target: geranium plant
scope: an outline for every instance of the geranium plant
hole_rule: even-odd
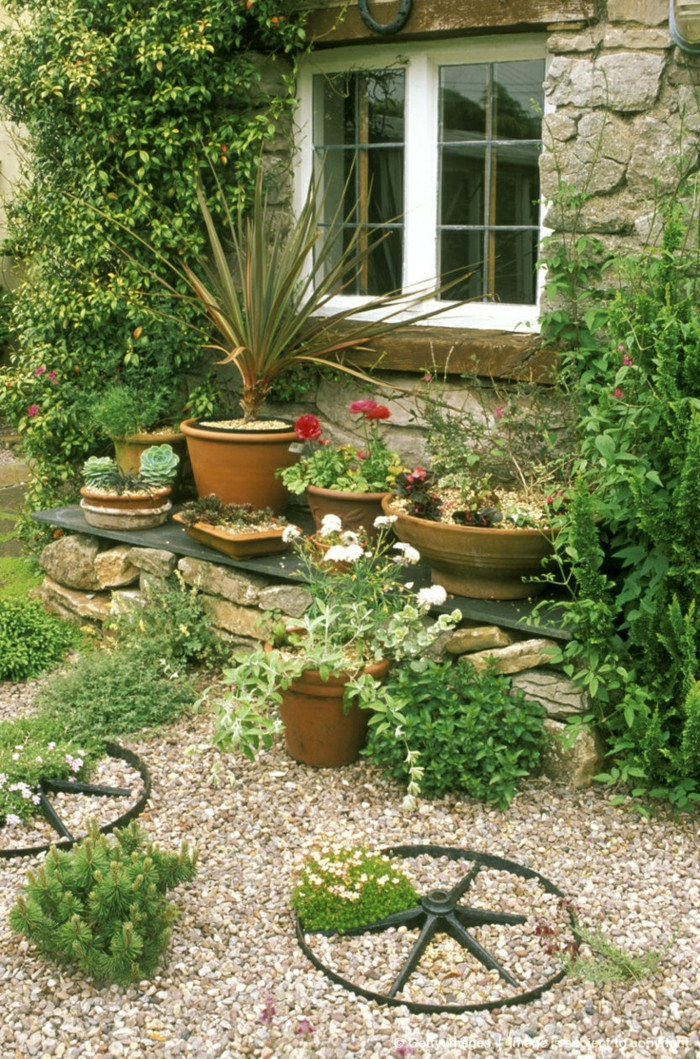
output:
[[[393,540],[391,515],[378,518],[377,537],[371,543],[364,532],[344,531],[338,517],[327,515],[317,536],[305,539],[294,526],[288,528],[312,602],[303,617],[289,630],[282,624],[271,645],[234,657],[235,665],[223,673],[223,685],[232,690],[213,696],[216,700],[215,743],[225,749],[238,748],[251,759],[260,746],[269,747],[282,724],[270,708],[282,702],[282,691],[307,670],[319,670],[322,680],[349,674],[345,695],[346,707],[353,702],[371,711],[370,723],[400,729],[403,722],[402,701],[386,693],[384,687],[364,670],[367,664],[387,659],[403,661],[421,657],[441,633],[452,628],[461,618],[460,610],[442,614],[432,623],[426,621],[430,608],[444,604],[447,592],[437,585],[415,591],[406,569],[419,561],[419,553],[409,545]],[[407,749],[410,766],[409,796],[418,792],[421,772],[416,756]]]
[[[295,433],[308,450],[297,463],[278,472],[286,487],[294,494],[301,494],[309,486],[354,492],[386,492],[392,490],[397,476],[403,469],[403,463],[398,453],[388,447],[380,432],[380,423],[390,418],[391,412],[387,406],[368,399],[351,402],[348,408],[351,414],[360,416],[364,432],[364,442],[359,448],[351,444],[337,446],[324,436],[322,426],[315,416],[309,414],[299,417],[295,424]]]

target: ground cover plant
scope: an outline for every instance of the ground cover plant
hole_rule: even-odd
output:
[[[191,853],[184,842],[178,854],[164,853],[147,838],[136,822],[107,836],[100,833],[95,822],[90,823],[87,837],[68,851],[51,850],[37,871],[28,871],[26,888],[10,911],[10,928],[30,939],[42,955],[54,963],[73,965],[93,978],[125,985],[153,975],[170,941],[170,926],[179,913],[164,897],[168,890],[195,877],[198,857],[196,850]]]
[[[47,613],[38,601],[24,598],[4,598],[0,610],[0,680],[20,681],[35,676],[59,662],[70,648],[76,646],[81,639],[79,631],[71,624]]]
[[[2,408],[19,432],[37,470],[28,496],[32,508],[50,507],[73,488],[75,467],[100,444],[87,412],[95,396],[104,392],[106,379],[149,392],[166,414],[180,416],[188,395],[178,381],[200,355],[199,339],[177,322],[152,313],[148,277],[109,245],[118,229],[146,233],[157,249],[201,248],[205,241],[194,187],[199,179],[208,196],[214,185],[212,167],[232,206],[242,205],[253,186],[261,147],[293,105],[291,65],[285,60],[304,44],[304,14],[293,0],[256,0],[252,3],[186,0],[135,5],[129,0],[8,0],[0,51],[0,105],[4,117],[22,129],[23,176],[9,207],[10,238],[4,249],[22,264],[25,276],[12,301],[13,327],[17,341],[3,375]],[[278,78],[262,78],[259,53],[278,57]],[[186,320],[187,306],[175,297],[173,316]],[[138,260],[141,244],[134,238],[125,248]]]
[[[524,692],[510,687],[510,680],[490,669],[478,674],[467,661],[438,662],[427,660],[395,666],[387,681],[388,693],[403,704],[401,740],[387,727],[370,727],[365,755],[397,781],[405,783],[409,780],[409,762],[405,750],[407,745],[415,756],[413,768],[420,772],[420,789],[425,796],[440,797],[449,793],[462,792],[506,809],[514,795],[518,781],[536,768],[545,742],[542,707],[525,699]]]

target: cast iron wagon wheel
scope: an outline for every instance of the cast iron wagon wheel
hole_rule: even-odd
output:
[[[343,937],[376,934],[401,926],[419,930],[419,934],[403,967],[386,993],[374,992],[344,978],[320,960],[305,937],[315,935],[336,936],[332,931],[305,931],[297,916],[296,933],[299,945],[312,964],[334,982],[363,997],[393,1006],[403,1006],[413,1013],[459,1013],[524,1004],[536,999],[562,979],[567,971],[563,968],[534,988],[525,989],[514,995],[472,1003],[454,1004],[423,1003],[400,998],[400,993],[418,967],[428,945],[435,934],[446,933],[488,970],[496,971],[501,980],[518,989],[519,983],[504,966],[473,937],[471,928],[492,924],[511,926],[526,923],[529,915],[492,911],[461,904],[482,868],[489,868],[522,878],[536,880],[545,892],[566,901],[565,895],[550,881],[534,870],[505,859],[478,852],[456,848],[427,845],[401,845],[382,850],[385,855],[406,858],[427,855],[435,859],[444,857],[456,861],[472,861],[472,868],[449,890],[439,889],[431,890],[422,897],[418,906],[389,916],[381,920],[345,931]],[[577,937],[574,911],[567,902],[566,906],[573,938]]]
[[[62,820],[47,795],[58,793],[71,794],[84,794],[89,796],[129,798],[133,795],[133,787],[118,788],[75,781],[69,781],[42,777],[37,784],[41,810],[43,816],[60,837],[59,841],[31,847],[0,849],[0,859],[10,859],[16,857],[34,855],[48,851],[52,846],[64,850],[71,848],[79,839],[73,836]],[[142,812],[148,801],[151,791],[151,777],[146,766],[135,753],[114,743],[105,742],[104,747],[106,756],[124,761],[139,773],[144,786],[137,800],[127,811],[111,822],[102,826],[98,829],[105,834],[125,826]]]

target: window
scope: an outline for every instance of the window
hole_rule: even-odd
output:
[[[299,178],[300,194],[315,168],[323,173],[329,218],[333,215],[345,190],[344,214],[363,241],[385,236],[339,301],[355,300],[360,311],[363,297],[390,290],[423,288],[429,280],[468,276],[442,297],[470,299],[470,304],[451,310],[433,322],[451,326],[535,330],[539,282],[536,267],[540,234],[539,171],[545,66],[543,38],[524,35],[510,38],[473,38],[456,42],[404,44],[399,54],[394,47],[348,48],[313,54],[302,69],[300,83],[301,160]]]

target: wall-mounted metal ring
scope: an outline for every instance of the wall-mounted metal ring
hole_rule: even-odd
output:
[[[372,16],[369,11],[368,0],[358,0],[360,16],[367,27],[378,34],[389,35],[399,32],[405,24],[410,14],[412,5],[412,0],[402,0],[397,15],[388,23],[384,25],[377,22]]]

